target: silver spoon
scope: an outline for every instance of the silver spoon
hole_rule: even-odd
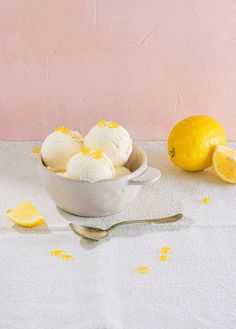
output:
[[[86,226],[81,226],[71,223],[69,225],[72,230],[75,234],[79,235],[85,238],[98,241],[99,240],[105,239],[110,233],[113,229],[123,225],[131,224],[150,223],[169,223],[174,222],[182,218],[183,216],[184,215],[180,213],[175,215],[167,217],[156,219],[136,220],[131,220],[119,222],[115,224],[104,230],[99,228]]]

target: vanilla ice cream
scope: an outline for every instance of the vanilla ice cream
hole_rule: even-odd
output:
[[[131,173],[129,169],[125,167],[116,167],[115,170],[115,176],[116,178],[128,175]]]
[[[78,132],[72,131],[70,129],[62,127],[58,127],[51,134],[47,136],[42,145],[41,149],[41,153],[44,164],[48,167],[53,171],[58,172],[62,172],[66,170],[67,163],[72,156],[80,151],[83,146],[83,140],[81,136]]]
[[[132,140],[129,134],[120,124],[112,122],[108,122],[101,120],[98,124],[91,128],[91,129],[85,138],[85,144],[92,149],[102,149],[105,153],[112,161],[115,167],[122,166],[126,163],[132,151]]]
[[[111,160],[106,156],[102,150],[98,149],[91,151],[89,147],[85,147],[82,151],[72,157],[67,164],[66,175],[68,178],[92,182],[100,181],[106,179],[113,178],[115,175],[115,170]]]

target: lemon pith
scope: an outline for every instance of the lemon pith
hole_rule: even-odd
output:
[[[213,162],[214,168],[218,176],[227,183],[236,184],[236,151],[228,147],[224,146],[217,146],[214,152],[213,157]]]
[[[214,119],[208,116],[191,116],[177,123],[172,130],[168,139],[168,150],[169,156],[172,162],[179,167],[187,171],[200,171],[212,165],[212,155],[216,145],[226,145],[226,138],[225,131],[221,124]]]
[[[9,211],[7,211],[6,215],[8,219],[9,219],[16,224],[25,227],[34,227],[40,225],[45,222],[44,218],[42,217],[37,209],[34,204],[30,201],[26,199],[25,199],[20,203],[13,209]]]

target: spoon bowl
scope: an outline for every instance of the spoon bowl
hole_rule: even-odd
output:
[[[109,231],[107,230],[103,230],[99,228],[96,228],[84,226],[79,226],[72,223],[69,224],[69,225],[73,232],[76,234],[88,239],[92,240],[96,240],[96,241],[104,239],[109,235]]]

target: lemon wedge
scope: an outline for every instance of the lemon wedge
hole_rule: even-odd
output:
[[[213,164],[217,174],[221,179],[228,183],[235,184],[236,184],[236,151],[228,147],[224,146],[217,146],[213,154]]]
[[[6,212],[6,215],[8,219],[9,219],[16,224],[25,227],[34,227],[39,225],[45,222],[44,217],[43,219],[41,215],[35,206],[32,202],[26,199],[25,199],[13,209],[9,211]]]

